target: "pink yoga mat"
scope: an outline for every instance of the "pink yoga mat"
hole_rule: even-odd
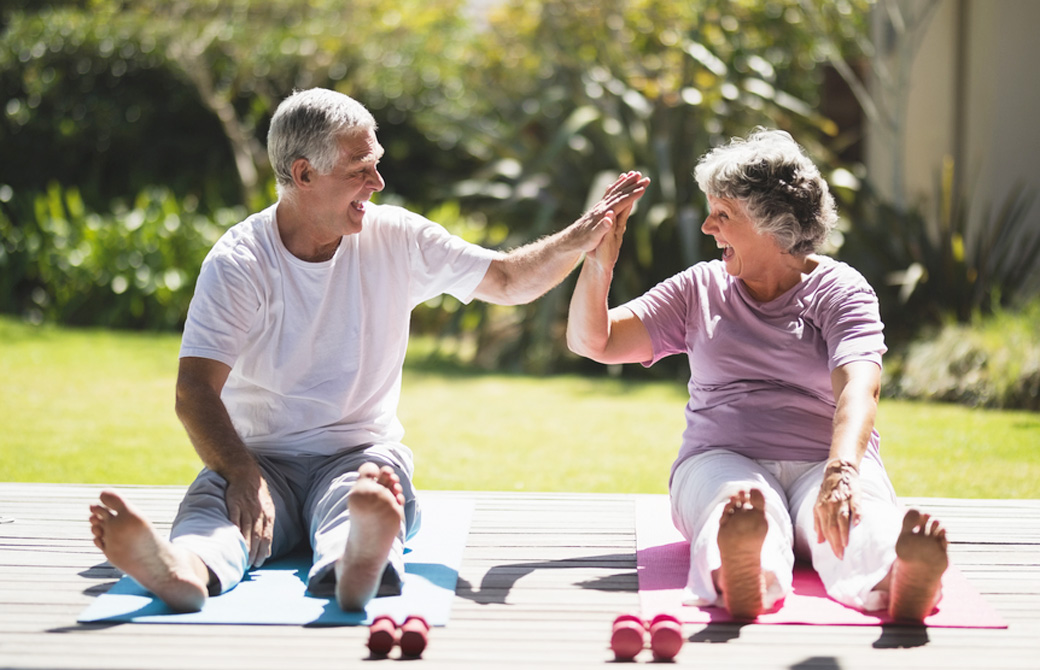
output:
[[[724,608],[682,605],[682,591],[685,585],[689,566],[689,544],[673,526],[667,496],[648,496],[637,500],[636,514],[637,560],[640,602],[644,619],[663,612],[672,613],[687,623],[731,622],[735,621]],[[810,566],[797,564],[794,573],[793,591],[777,611],[761,615],[755,621],[761,624],[863,625],[879,625],[894,623],[884,611],[865,613],[844,606],[826,596],[822,583]],[[924,620],[927,626],[962,628],[1006,628],[1007,624],[970,584],[961,572],[951,565],[943,577],[943,597],[936,611]]]

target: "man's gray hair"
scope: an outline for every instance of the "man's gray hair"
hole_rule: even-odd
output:
[[[701,190],[708,195],[741,201],[757,230],[772,235],[783,250],[794,255],[806,255],[820,249],[838,220],[833,197],[818,168],[787,132],[760,128],[755,129],[745,138],[734,138],[726,145],[715,148],[702,157],[695,168],[694,176]]]
[[[306,158],[319,174],[329,174],[339,158],[338,137],[349,132],[376,128],[375,118],[363,105],[345,94],[323,88],[313,88],[294,92],[279,105],[271,121],[267,141],[268,155],[276,177],[279,195],[293,186],[292,165],[299,158]]]

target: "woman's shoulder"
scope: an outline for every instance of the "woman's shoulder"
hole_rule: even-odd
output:
[[[817,262],[817,268],[810,275],[807,283],[815,290],[823,289],[842,290],[865,290],[873,293],[873,289],[867,280],[857,269],[846,263],[828,256],[814,254],[811,258]]]

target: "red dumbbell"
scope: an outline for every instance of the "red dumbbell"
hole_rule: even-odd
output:
[[[403,657],[417,658],[421,656],[427,645],[428,639],[429,626],[423,617],[415,615],[416,616],[409,616],[402,625],[399,643]]]
[[[396,623],[390,616],[382,615],[375,618],[370,626],[369,631],[368,647],[371,653],[376,656],[384,656],[388,655],[395,645],[398,643],[400,636]]]

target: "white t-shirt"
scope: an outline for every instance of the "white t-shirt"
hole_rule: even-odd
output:
[[[396,415],[411,312],[418,304],[446,292],[468,303],[496,254],[448,233],[442,226],[401,208],[368,204],[362,232],[344,237],[332,260],[316,263],[299,260],[285,248],[277,231],[275,205],[230,228],[212,249],[203,263],[188,314],[179,356],[220,360],[233,368],[220,395],[239,434],[248,447],[260,453],[329,455],[366,444],[399,444],[404,431]],[[410,471],[411,454],[405,449],[400,448]]]

